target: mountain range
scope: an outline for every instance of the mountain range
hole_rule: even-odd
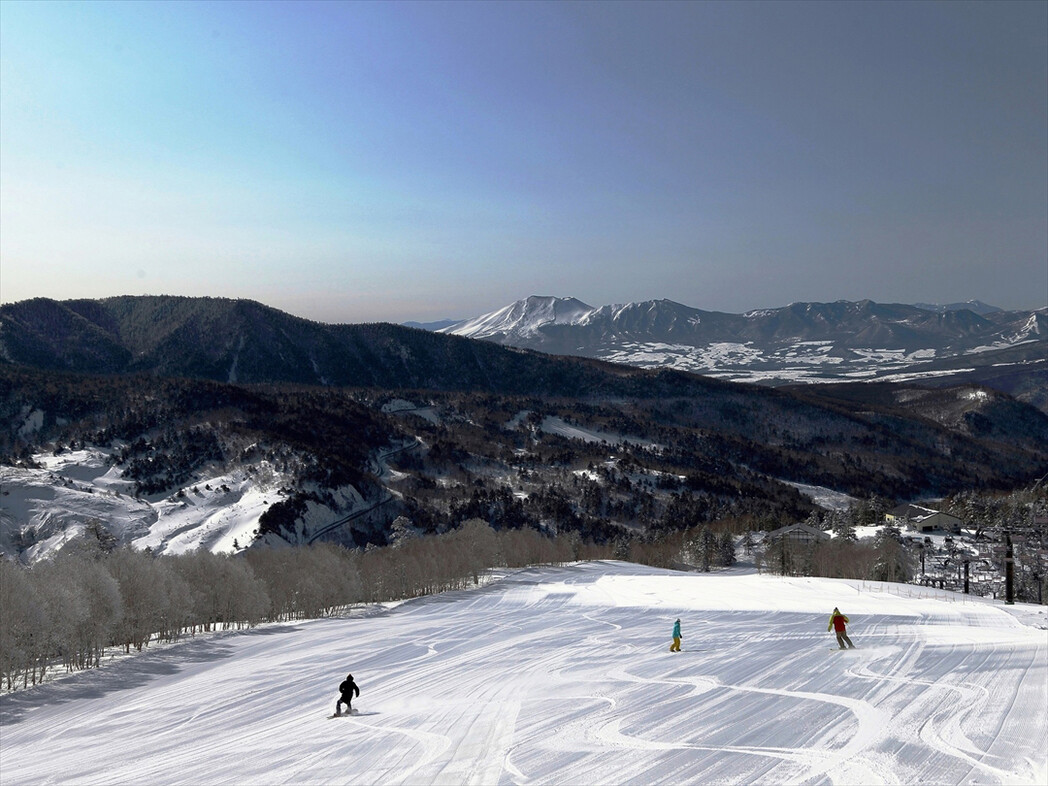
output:
[[[973,489],[1009,489],[1036,480],[1048,470],[1048,415],[1009,396],[970,384],[940,389],[882,382],[774,387],[733,383],[668,367],[637,368],[591,358],[557,355],[389,324],[323,325],[249,301],[206,298],[123,297],[100,300],[33,300],[0,306],[0,550],[29,560],[65,545],[75,531],[162,551],[201,546],[223,550],[253,541],[304,543],[326,538],[358,546],[385,541],[393,520],[402,515],[421,531],[437,533],[475,516],[500,527],[555,528],[602,541],[727,518],[767,526],[803,519],[812,509],[811,488],[867,499],[872,494],[903,500]],[[575,301],[549,299],[549,321],[575,320],[584,307]]]
[[[840,301],[831,303],[797,303],[781,308],[756,310],[740,314],[706,311],[665,299],[594,307],[572,297],[531,296],[485,315],[439,327],[440,332],[557,354],[587,357],[648,368],[674,368],[734,381],[774,384],[881,379],[934,381],[942,376],[949,384],[976,380],[1048,409],[1048,308],[1028,311],[1006,311],[977,301],[943,306]]]
[[[289,383],[321,386],[445,390],[487,390],[503,393],[530,392],[573,395],[595,381],[580,364],[533,353],[509,352],[497,345],[385,323],[329,325],[303,319],[250,300],[156,296],[128,296],[94,300],[59,301],[38,299],[0,306],[0,362],[45,370],[97,374],[135,374],[203,379],[229,383]]]

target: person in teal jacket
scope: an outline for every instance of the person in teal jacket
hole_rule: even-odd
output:
[[[681,632],[679,617],[675,622],[672,635],[673,643],[670,648],[670,652],[680,652]]]

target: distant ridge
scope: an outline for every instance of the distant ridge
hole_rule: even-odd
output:
[[[943,305],[935,304],[919,303],[913,304],[918,308],[941,313],[951,311],[968,310],[980,315],[985,315],[1003,311],[1001,308],[984,303],[978,300],[971,300],[961,303],[952,303]]]
[[[410,321],[402,323],[403,326],[416,329],[427,330],[435,332],[459,323],[462,320],[446,319],[429,322],[424,322]]]
[[[917,350],[931,346],[962,351],[966,345],[976,346],[992,340],[1008,346],[1032,338],[1045,340],[1046,310],[1009,312],[975,301],[947,306],[882,304],[873,301],[799,302],[780,308],[752,310],[742,314],[706,311],[665,299],[592,307],[574,298],[531,296],[489,313],[441,328],[441,332],[541,349],[551,345],[576,343],[584,350],[619,339],[681,341],[696,346],[718,341],[791,343],[801,341],[830,341],[848,348]]]
[[[576,396],[589,385],[606,385],[578,363],[583,358],[648,369],[686,371],[727,381],[778,385],[820,381],[917,380],[937,385],[980,382],[1048,412],[1048,310],[975,312],[968,308],[936,311],[905,304],[879,304],[871,301],[795,304],[737,314],[703,311],[667,299],[594,307],[572,297],[532,296],[486,315],[432,331],[384,323],[328,325],[303,319],[250,300],[161,296],[124,296],[97,300],[32,300],[0,306],[0,363],[100,374],[133,373],[200,378],[236,383],[265,383],[546,393]],[[546,357],[531,357],[507,347],[543,352]]]
[[[59,301],[38,299],[0,306],[0,363],[44,370],[98,374],[144,374],[244,384],[291,383],[309,385],[490,392],[494,393],[578,396],[601,392],[628,395],[652,389],[652,374],[634,368],[629,375],[600,361],[516,350],[491,343],[385,323],[326,325],[299,318],[250,300],[161,296],[127,296],[96,300]],[[666,385],[700,390],[725,384],[668,370],[661,378]]]
[[[975,300],[963,304],[935,305],[880,304],[870,300],[823,303],[795,303],[780,308],[760,309],[738,314],[701,310],[666,299],[591,307],[576,299],[532,296],[492,312],[442,328],[441,332],[552,353],[594,358],[647,368],[676,368],[734,381],[770,384],[881,379],[957,380],[966,371],[993,368],[1000,387],[1048,411],[1048,396],[1042,383],[1048,371],[1048,307],[1032,311],[1006,311]]]
[[[968,384],[936,391],[882,382],[779,388],[735,384],[666,367],[644,369],[587,358],[559,356],[389,324],[327,325],[300,319],[252,301],[204,298],[124,297],[101,300],[35,300],[0,307],[0,464],[26,481],[26,499],[48,494],[53,483],[32,457],[76,452],[92,444],[119,463],[124,490],[182,509],[177,492],[192,493],[190,508],[228,483],[232,492],[256,461],[269,461],[284,477],[257,515],[258,535],[305,543],[330,532],[359,548],[401,512],[433,531],[474,515],[519,525],[569,521],[585,536],[614,533],[612,506],[574,491],[581,467],[604,464],[611,453],[628,465],[658,473],[664,508],[653,521],[672,529],[685,526],[677,504],[712,515],[804,518],[808,511],[793,483],[824,487],[852,495],[933,496],[972,486],[1007,487],[1041,477],[1048,468],[1048,415],[1008,396]],[[584,311],[578,303],[546,298],[507,312],[503,324],[518,327],[540,314],[544,330],[605,329],[610,322],[620,335],[660,330],[685,335],[709,316],[664,300]],[[71,526],[85,527],[84,506],[71,497],[69,514],[25,527],[0,515],[0,549],[25,550]],[[630,481],[638,499],[613,514],[632,528],[651,491]],[[830,311],[841,321],[854,311],[878,313],[878,306],[836,303]],[[799,304],[776,315],[787,326],[817,308]],[[188,520],[204,543],[209,518]],[[516,497],[521,482],[534,482],[531,502]],[[140,521],[148,528],[155,517],[139,505]],[[358,512],[377,516],[342,528]],[[114,511],[109,496],[91,494]]]

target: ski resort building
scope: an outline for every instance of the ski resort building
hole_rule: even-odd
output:
[[[885,518],[888,523],[917,532],[928,532],[936,530],[941,530],[954,533],[959,533],[963,523],[961,519],[950,514],[915,504],[902,504],[885,514]]]
[[[792,542],[808,545],[830,539],[829,533],[811,527],[801,522],[774,530],[767,534],[764,542],[769,543],[785,539]]]

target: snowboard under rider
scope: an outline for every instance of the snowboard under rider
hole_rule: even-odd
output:
[[[670,652],[681,652],[680,646],[681,638],[680,619],[678,618],[675,622],[672,634],[673,642],[670,648]]]
[[[354,696],[359,696],[359,687],[355,684],[352,674],[348,674],[346,679],[339,685],[340,698],[336,703],[336,709],[335,716],[341,716],[341,703],[347,704],[347,712],[351,714],[352,710],[351,701]]]
[[[841,650],[846,649],[845,644],[847,642],[847,648],[855,648],[846,632],[846,625],[849,621],[848,617],[844,615],[835,607],[829,619],[828,631],[832,629],[835,631],[838,645]]]

